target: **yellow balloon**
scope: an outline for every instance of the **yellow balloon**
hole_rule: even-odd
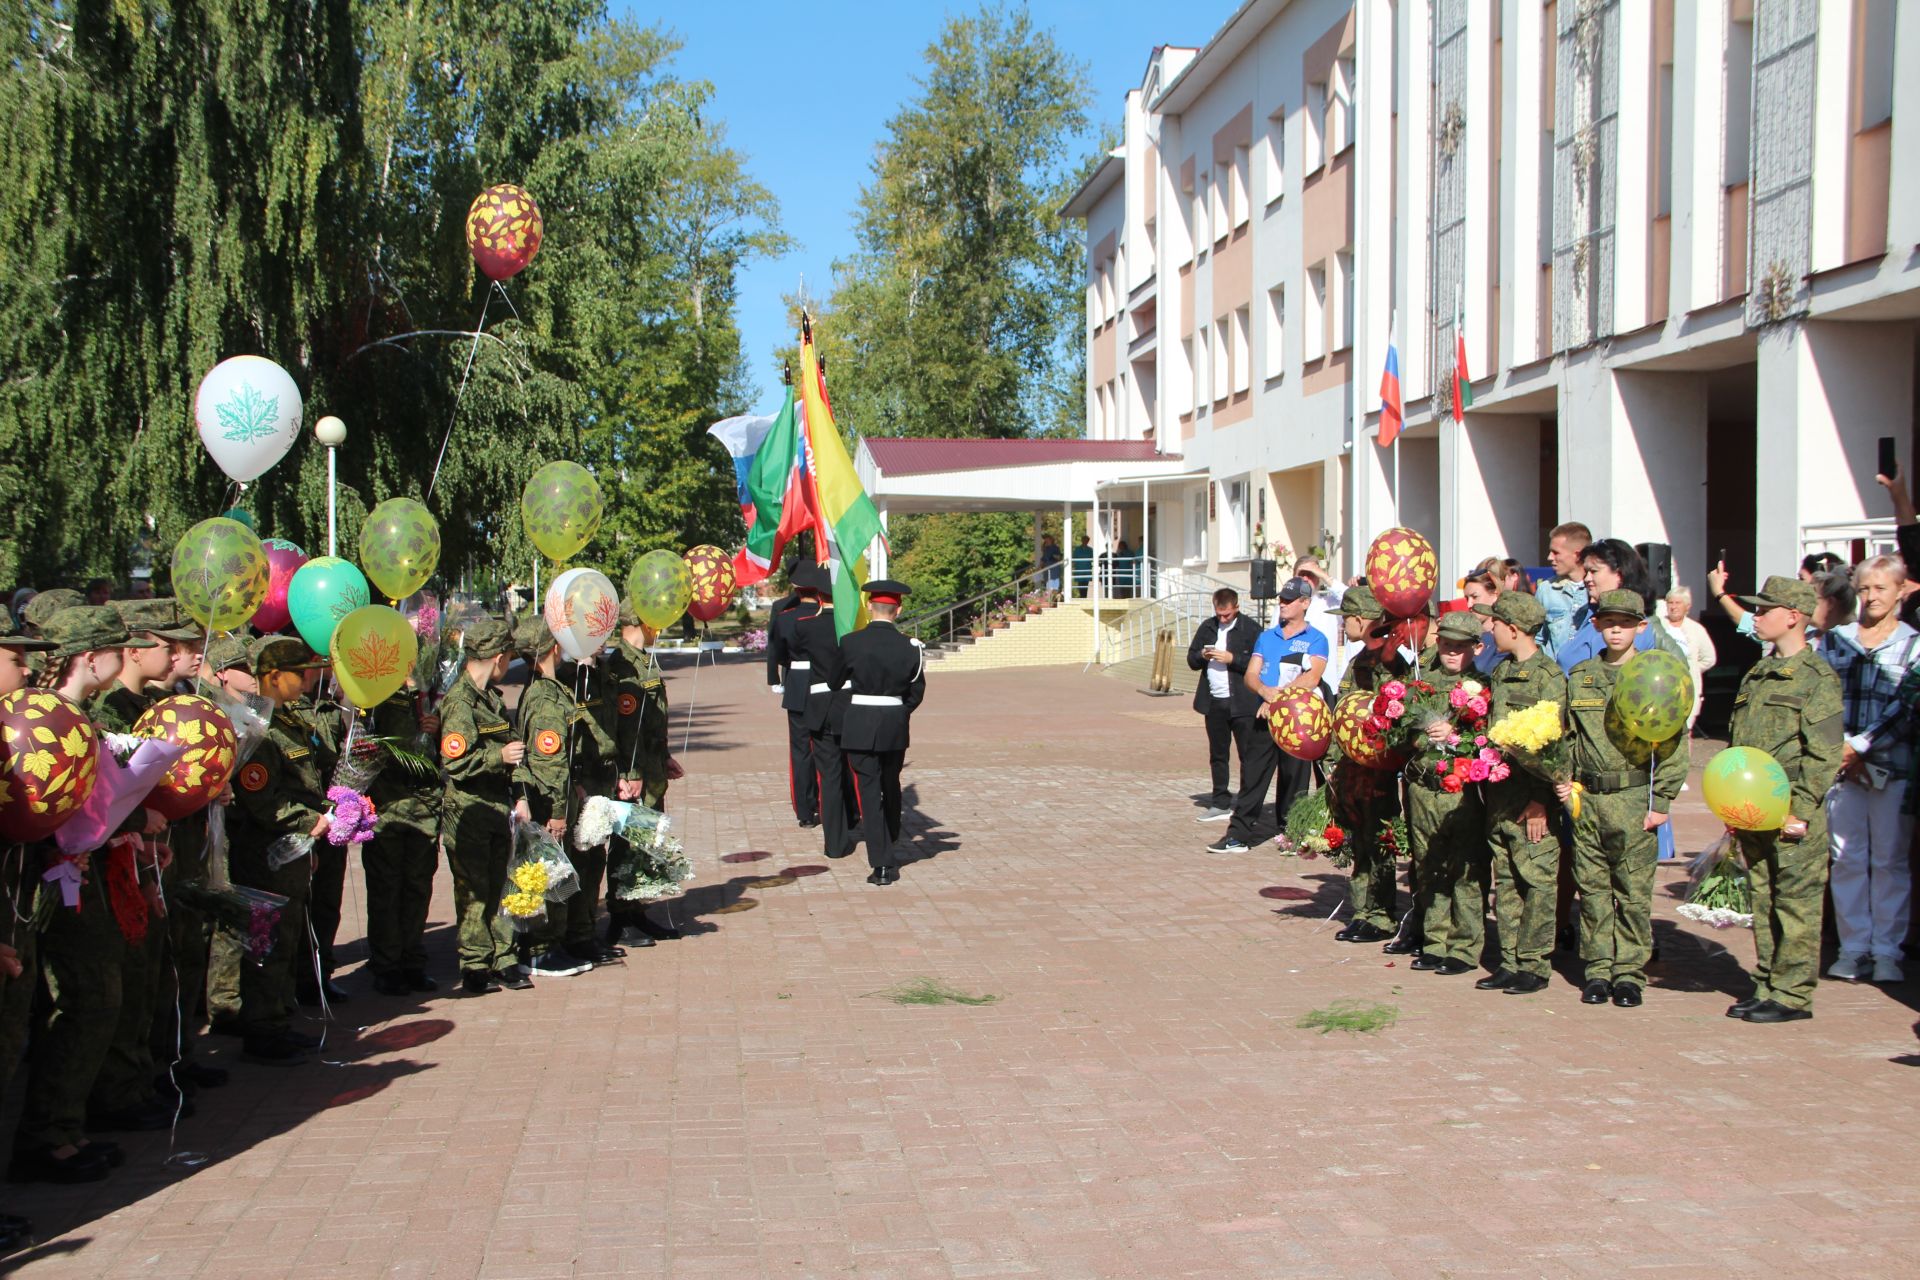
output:
[[[601,488],[592,473],[577,463],[562,460],[548,463],[537,470],[524,488],[522,500],[523,523],[531,541],[544,554],[556,562],[564,562],[585,547],[599,529],[605,509]]]
[[[253,531],[235,520],[223,517],[205,519],[187,531],[176,546],[172,561],[172,578],[177,599],[190,616],[211,630],[224,631],[240,627],[250,619],[268,594],[270,566],[263,544]]]
[[[1738,830],[1770,831],[1780,829],[1788,818],[1792,789],[1785,771],[1771,755],[1754,747],[1730,747],[1717,754],[1704,768],[1702,776],[1703,798],[1716,817],[1728,827]]]
[[[394,497],[380,504],[369,513],[360,538],[361,567],[367,577],[388,599],[399,600],[418,592],[436,570],[442,542],[436,521],[423,505],[412,498]]]
[[[368,710],[385,701],[402,687],[414,666],[418,652],[418,641],[410,622],[395,609],[382,605],[368,605],[350,612],[336,627],[332,640],[333,670],[343,693],[354,706]]]
[[[637,616],[657,633],[676,622],[686,610],[692,595],[692,577],[685,560],[669,551],[655,550],[640,556],[630,571],[626,583],[628,598]]]

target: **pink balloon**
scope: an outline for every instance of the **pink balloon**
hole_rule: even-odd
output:
[[[267,595],[251,620],[254,627],[262,633],[279,631],[291,624],[291,617],[288,607],[288,588],[294,573],[307,563],[309,556],[300,548],[291,542],[279,539],[265,539],[263,545],[269,562],[270,572]]]

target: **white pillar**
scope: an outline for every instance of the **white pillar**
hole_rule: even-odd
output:
[[[889,508],[885,500],[881,499],[875,503],[881,526],[881,537],[874,544],[869,554],[869,570],[871,578],[883,579],[889,576],[890,556],[887,541],[889,526]]]

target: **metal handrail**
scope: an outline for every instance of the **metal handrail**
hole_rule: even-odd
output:
[[[926,641],[929,622],[944,619],[945,625],[935,630],[941,644],[952,643],[961,625],[970,625],[974,618],[986,610],[980,607],[990,600],[1018,599],[1027,593],[1025,584],[1039,582],[1059,569],[1059,564],[1031,570],[1006,583],[964,600],[904,617],[896,624],[901,631]]]
[[[1120,624],[1117,633],[1106,645],[1100,661],[1104,667],[1153,653],[1160,631],[1170,626],[1186,633],[1213,615],[1212,590],[1187,590],[1161,596],[1148,605],[1131,611]]]

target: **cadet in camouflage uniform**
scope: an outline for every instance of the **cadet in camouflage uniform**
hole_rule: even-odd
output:
[[[603,652],[587,662],[563,665],[558,674],[572,687],[580,714],[580,731],[572,759],[574,785],[585,794],[576,798],[572,820],[578,820],[579,804],[592,795],[616,799],[622,775],[620,693],[618,678],[601,665],[608,656]],[[574,863],[581,888],[564,903],[563,945],[566,953],[581,963],[602,963],[623,957],[625,952],[616,946],[604,945],[594,936],[597,910],[608,863],[608,848],[573,849],[569,840],[568,853]]]
[[[106,887],[108,855],[105,845],[89,852],[78,910],[66,906],[56,884],[42,883],[33,913],[41,959],[52,1007],[44,1025],[34,1034],[27,1082],[9,1175],[14,1180],[91,1181],[105,1176],[112,1147],[91,1148],[85,1136],[89,1096],[112,1047],[119,1019],[126,941],[112,911]],[[111,608],[82,606],[60,610],[42,624],[42,633],[57,646],[46,653],[41,684],[84,706],[117,675],[124,647],[141,647]],[[165,821],[152,811],[135,809],[120,832],[158,835]],[[143,1126],[170,1121],[170,1115],[150,1099],[143,1110]]]
[[[1350,887],[1353,915],[1350,924],[1335,935],[1338,940],[1361,943],[1392,938],[1398,924],[1396,872],[1393,858],[1380,848],[1379,829],[1400,812],[1399,779],[1394,772],[1350,765],[1335,743],[1327,757],[1331,815],[1346,832],[1346,848],[1351,854]],[[1354,657],[1343,675],[1335,701],[1356,690],[1373,692],[1389,680],[1403,678],[1408,667],[1397,653],[1381,653],[1376,643]],[[1386,618],[1370,588],[1361,583],[1348,589],[1339,605],[1348,640],[1367,640]]]
[[[1547,987],[1554,931],[1560,848],[1549,821],[1549,807],[1555,800],[1553,785],[1516,764],[1506,781],[1486,784],[1487,825],[1501,953],[1497,971],[1475,983],[1478,988],[1527,995]],[[1564,718],[1566,679],[1556,662],[1539,647],[1533,636],[1545,622],[1545,609],[1533,595],[1509,590],[1490,604],[1474,605],[1474,612],[1491,617],[1493,641],[1512,660],[1498,664],[1487,677],[1490,693],[1489,724],[1497,724],[1506,714],[1547,700],[1560,706]]]
[[[592,721],[571,688],[561,680],[561,653],[547,624],[537,613],[522,621],[515,631],[515,645],[534,669],[518,708],[519,736],[525,753],[512,772],[516,814],[521,821],[541,823],[565,850],[578,812],[580,788],[575,781],[577,760],[591,750]],[[591,958],[574,958],[563,952],[570,904],[586,892],[584,885],[563,904],[549,903],[546,921],[526,941],[537,952],[525,966],[534,978],[575,976],[591,968]]]
[[[1620,588],[1599,595],[1592,616],[1604,646],[1602,653],[1577,663],[1567,675],[1567,703],[1575,780],[1584,791],[1574,822],[1573,874],[1580,893],[1580,954],[1584,968],[1583,1003],[1636,1007],[1642,1003],[1651,944],[1651,904],[1658,850],[1656,828],[1665,823],[1671,805],[1685,782],[1690,758],[1682,735],[1656,745],[1638,742],[1622,730],[1608,731],[1608,706],[1623,666],[1636,654],[1636,638],[1646,626],[1644,602],[1637,592]],[[1573,790],[1571,782],[1555,788],[1563,803]]]
[[[510,665],[511,635],[505,622],[488,617],[472,623],[465,631],[463,669],[441,705],[440,756],[445,783],[441,828],[443,843],[452,876],[463,989],[473,996],[497,991],[502,984],[521,990],[533,985],[517,966],[513,927],[498,915],[512,845],[511,784],[513,769],[525,759],[525,746],[515,737],[502,697],[491,687]]]
[[[304,643],[291,637],[266,636],[252,646],[252,667],[261,695],[276,704],[265,739],[234,777],[234,805],[231,814],[230,870],[233,883],[286,897],[269,955],[261,962],[240,964],[240,1019],[246,1056],[274,1066],[297,1062],[320,1041],[292,1028],[298,974],[317,963],[308,930],[314,859],[311,854],[271,866],[268,847],[287,837],[310,836],[318,843],[326,838],[329,807],[325,792],[336,761],[328,741],[301,694],[315,659]]]
[[[681,775],[669,752],[669,708],[662,672],[648,651],[655,635],[625,603],[611,650],[600,659],[615,690],[617,718],[616,751],[620,767],[616,787],[617,799],[640,802],[662,813],[669,780]],[[641,904],[619,902],[609,893],[607,943],[648,948],[658,939],[677,938],[678,930],[652,922]],[[608,849],[608,869],[634,855],[628,842],[616,836]]]
[[[208,925],[209,946],[204,983],[206,1004],[211,1030],[218,1034],[238,1036],[243,1034],[240,1018],[240,974],[246,951],[246,939],[228,927]],[[199,678],[199,693],[223,708],[259,692],[246,642],[236,636],[218,636],[209,642]],[[234,811],[230,806],[226,818],[229,871],[232,859],[232,836],[238,825]],[[199,823],[199,857],[205,858],[205,814],[187,821]],[[230,798],[237,790],[238,770],[227,786]],[[211,878],[212,866],[202,865],[201,872]],[[182,970],[183,988],[188,975]],[[176,842],[176,857],[182,843]]]
[[[427,973],[423,939],[438,861],[438,842],[443,790],[438,776],[421,777],[391,760],[375,778],[370,791],[378,816],[373,838],[361,846],[367,896],[367,938],[375,991],[392,996],[434,992],[438,985]],[[420,738],[437,743],[441,718],[422,707],[424,693],[403,688],[371,711],[372,734],[412,742]]]
[[[29,634],[42,635],[47,624],[55,614],[70,608],[87,607],[84,594],[69,588],[55,588],[36,595],[24,608],[21,620]]]
[[[1412,848],[1416,902],[1424,945],[1409,967],[1456,977],[1477,967],[1483,943],[1488,860],[1483,793],[1478,783],[1450,793],[1441,786],[1433,754],[1423,751],[1406,769],[1409,837]],[[1421,676],[1444,696],[1468,679],[1480,680],[1472,662],[1483,632],[1480,623],[1470,611],[1453,611],[1442,616],[1436,631],[1436,665]],[[1443,720],[1433,726],[1442,736],[1451,730],[1451,722]]]
[[[1758,748],[1772,755],[1792,782],[1789,818],[1779,831],[1735,831],[1751,880],[1756,956],[1754,994],[1728,1008],[1727,1015],[1760,1024],[1809,1019],[1817,979],[1828,849],[1824,803],[1843,755],[1842,691],[1837,675],[1806,641],[1805,628],[1818,599],[1814,585],[1774,575],[1758,595],[1735,597],[1753,615],[1756,638],[1775,647],[1746,674],[1736,697],[1729,745]]]

